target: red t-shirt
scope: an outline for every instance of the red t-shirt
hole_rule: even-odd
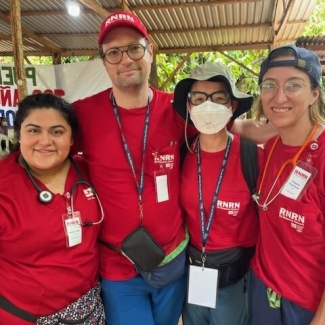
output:
[[[231,144],[229,155],[217,200],[217,204],[206,246],[206,251],[212,251],[239,246],[247,247],[254,246],[257,240],[259,223],[253,200],[251,198],[251,194],[243,174],[240,163],[240,145],[239,138],[236,134]],[[189,152],[186,156],[181,174],[180,190],[181,204],[185,212],[186,223],[190,233],[190,243],[198,249],[202,248],[201,224],[199,212],[199,202],[197,160],[197,154]],[[225,152],[225,149],[219,152],[211,153],[201,151],[202,185],[204,211],[206,218],[209,216],[212,201]],[[262,161],[263,152],[259,149],[260,161]],[[207,219],[205,219],[205,228],[207,223]]]
[[[121,135],[109,96],[109,89],[91,97],[78,101],[74,104],[83,133],[81,149],[89,166],[90,176],[100,196],[105,212],[105,218],[101,235],[102,241],[121,247],[122,240],[140,225],[137,185],[125,153]],[[153,89],[153,97],[150,103],[150,116],[147,147],[144,164],[143,207],[143,225],[157,242],[164,248],[167,253],[173,250],[185,237],[182,212],[179,203],[179,151],[184,132],[184,122],[174,111],[171,104],[172,95]],[[139,182],[142,160],[142,146],[145,116],[147,107],[128,110],[119,107],[118,110],[124,135],[131,153],[136,172],[137,182]],[[100,275],[109,280],[124,280],[134,277],[137,273],[132,265],[126,258],[102,245],[101,250]],[[169,201],[157,202],[155,187],[155,176],[159,173],[167,174],[169,194]]]
[[[18,152],[0,161],[0,294],[15,305],[37,316],[48,315],[61,309],[79,298],[98,282],[99,253],[96,239],[100,230],[100,226],[82,227],[82,243],[68,249],[61,215],[67,213],[66,206],[67,201],[64,195],[55,194],[52,202],[43,204],[38,201],[38,192],[25,171],[17,162]],[[96,221],[100,219],[100,214],[98,206],[94,197],[89,197],[83,190],[89,188],[85,185],[77,185],[74,194],[74,210],[80,212],[83,221]],[[10,324],[21,325],[30,324],[6,312],[0,307],[0,324]],[[72,186],[78,179],[75,168],[71,165],[66,181],[65,192],[70,192]],[[87,172],[83,161],[78,158],[78,164],[84,179],[87,179]],[[36,180],[41,188],[46,189],[44,185]]]
[[[257,247],[256,256],[253,262],[253,268],[256,275],[268,286],[284,297],[313,312],[317,310],[323,292],[325,288],[325,219],[324,215],[325,199],[325,167],[324,163],[325,151],[325,134],[323,131],[318,140],[310,142],[299,159],[305,161],[310,158],[310,164],[317,170],[317,174],[300,200],[295,200],[278,193],[292,170],[292,165],[287,166],[276,183],[274,189],[270,194],[268,201],[275,198],[266,210],[260,208],[261,235]],[[260,203],[263,204],[275,180],[276,176],[284,162],[293,158],[300,148],[283,145],[281,139],[277,144],[270,160],[261,192]],[[265,157],[269,155],[274,139],[267,142],[265,149]]]

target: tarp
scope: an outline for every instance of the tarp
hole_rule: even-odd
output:
[[[99,92],[111,86],[111,81],[103,65],[101,60],[93,60],[84,62],[72,63],[57,65],[26,65],[25,67],[27,82],[28,94],[32,94],[36,92],[46,92],[55,94],[62,97],[69,102],[84,98]],[[18,103],[18,93],[14,66],[10,64],[0,64],[0,117],[6,117],[9,126],[12,126]]]

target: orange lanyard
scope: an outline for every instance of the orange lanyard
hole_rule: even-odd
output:
[[[269,164],[271,157],[280,138],[280,136],[277,137],[274,142],[270,152],[267,159],[263,172],[261,180],[258,191],[257,192],[254,196],[255,196],[254,200],[261,206],[264,208],[274,200],[277,196],[277,195],[271,200],[267,203],[267,201],[275,185],[279,178],[282,174],[286,166],[290,164],[294,167],[295,167],[299,158],[303,151],[306,147],[314,134],[317,128],[317,125],[314,125],[308,136],[299,150],[293,158],[286,161],[285,161],[281,167],[278,172],[275,180],[265,200],[265,202],[263,206],[258,203],[261,191]]]

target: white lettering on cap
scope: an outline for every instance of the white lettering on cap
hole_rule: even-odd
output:
[[[112,15],[111,17],[107,19],[105,23],[105,27],[110,24],[116,21],[125,20],[129,21],[134,22],[134,17],[131,16],[126,14],[115,14],[117,15]]]

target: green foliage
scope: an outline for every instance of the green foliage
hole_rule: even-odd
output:
[[[49,65],[53,64],[53,62],[52,57],[46,56],[39,56],[41,57],[31,56],[33,57],[28,57],[28,59],[32,65]]]
[[[325,0],[317,0],[316,6],[315,7],[310,18],[306,24],[306,25],[302,34],[302,36],[324,36],[325,34]]]
[[[93,58],[90,56],[72,56],[68,57],[64,57],[64,59],[62,56],[62,62],[63,64],[68,63],[73,63],[87,61],[89,61]]]
[[[260,50],[252,50],[248,51],[235,51],[223,52],[228,56],[226,56],[219,52],[213,52],[193,53],[190,58],[186,61],[184,65],[170,81],[166,87],[162,90],[173,92],[177,82],[189,76],[190,72],[198,65],[208,62],[219,62],[227,66],[231,70],[238,82],[238,89],[251,94],[256,95],[258,89],[257,84],[257,76],[259,69],[261,60],[267,55],[266,51]],[[158,82],[161,86],[164,82],[172,73],[182,61],[186,54],[168,55],[162,54],[157,56],[157,66]],[[249,69],[246,69],[238,64],[238,62]]]
[[[28,60],[32,65],[52,65],[53,63],[53,58],[50,56],[30,56],[29,55]],[[63,64],[67,63],[71,63],[91,60],[93,58],[90,56],[71,56],[69,57],[63,57],[62,56],[61,61]],[[14,63],[14,61],[13,57],[0,57],[0,62],[9,63]]]

